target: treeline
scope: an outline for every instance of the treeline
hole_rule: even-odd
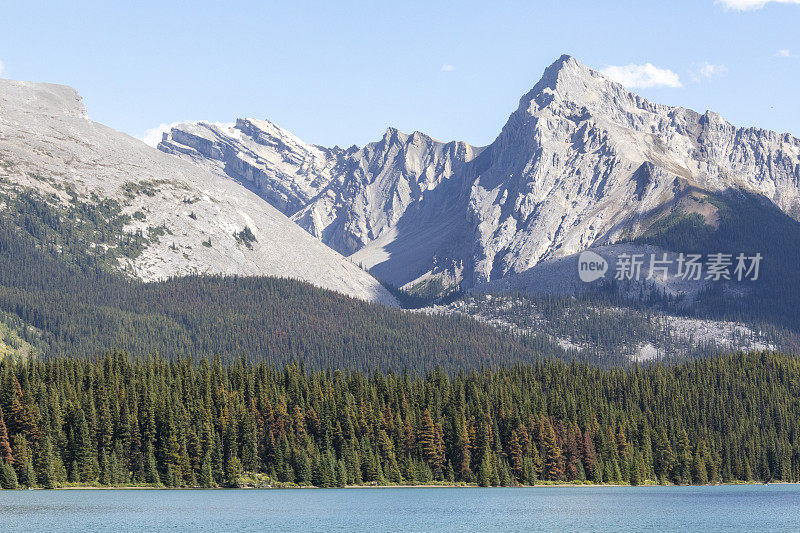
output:
[[[437,369],[424,376],[348,371],[307,371],[295,363],[280,370],[239,360],[226,365],[219,360],[172,361],[154,356],[133,359],[118,353],[96,360],[64,358],[0,361],[0,460],[0,481],[4,487],[86,485],[236,486],[253,480],[270,485],[291,484],[327,487],[355,484],[466,482],[489,486],[578,481],[601,483],[707,483],[741,481],[800,481],[800,363],[795,357],[766,352],[724,356],[672,365],[603,370],[586,364],[555,361],[450,375]]]

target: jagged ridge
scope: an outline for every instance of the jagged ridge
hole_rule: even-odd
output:
[[[56,85],[0,80],[0,209],[9,209],[4,199],[23,193],[33,194],[57,211],[106,201],[124,232],[142,236],[142,249],[131,255],[119,257],[118,267],[143,280],[160,279],[194,273],[214,273],[248,275],[270,275],[300,279],[359,298],[395,305],[396,301],[374,278],[296,226],[288,218],[242,186],[147,146],[138,140],[89,120],[75,89]],[[88,249],[108,247],[111,241],[104,239],[86,243]],[[250,230],[245,241],[241,236],[246,227]]]
[[[547,68],[541,80],[522,99],[495,141],[485,149],[458,142],[442,143],[418,132],[408,136],[390,128],[379,142],[348,150],[308,147],[278,128],[269,131],[275,142],[261,145],[261,154],[254,158],[244,148],[264,133],[244,127],[257,121],[241,121],[212,146],[235,146],[216,160],[216,171],[250,185],[309,232],[392,283],[412,288],[431,284],[470,286],[527,270],[545,260],[566,256],[593,245],[613,243],[641,233],[659,216],[679,203],[682,209],[696,210],[713,223],[714,208],[684,200],[690,190],[720,191],[738,189],[762,194],[796,219],[800,216],[800,140],[789,135],[753,128],[736,128],[717,115],[651,103],[568,56],[563,56]],[[184,134],[197,126],[188,124],[175,127],[158,147],[175,154],[202,153],[202,147]],[[278,169],[271,161],[294,162]],[[274,188],[282,191],[281,199],[275,199]]]

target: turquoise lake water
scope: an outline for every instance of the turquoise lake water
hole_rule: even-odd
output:
[[[522,488],[410,488],[263,490],[124,490],[0,491],[0,531],[114,531],[370,531],[567,531],[584,530],[621,531],[800,531],[800,485],[751,486],[619,488],[611,487]]]

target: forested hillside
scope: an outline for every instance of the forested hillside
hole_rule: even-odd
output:
[[[708,221],[697,213],[676,208],[657,221],[642,235],[633,242],[654,244],[675,252],[700,253],[758,254],[763,257],[758,280],[744,283],[722,281],[712,284],[711,289],[700,295],[689,312],[694,316],[751,322],[769,323],[800,332],[800,225],[763,196],[732,190],[716,194],[699,191],[692,196],[699,209],[710,210],[713,214]]]
[[[471,316],[501,329],[524,333],[542,334],[571,349],[580,360],[623,363],[627,360],[642,361],[660,358],[674,362],[717,354],[768,349],[789,353],[800,352],[800,336],[792,330],[778,327],[766,322],[745,323],[692,317],[688,312],[683,315],[664,303],[667,299],[657,296],[640,301],[631,301],[613,290],[576,296],[553,295],[535,296],[522,294],[504,295],[487,295],[475,294],[458,299],[446,305],[434,305],[430,311],[443,314]]]
[[[278,371],[262,363],[174,360],[152,357],[133,359],[118,353],[93,361],[70,358],[0,361],[0,452],[3,486],[121,485],[234,486],[244,483],[330,486],[443,481],[504,485],[583,480],[607,483],[706,483],[760,480],[800,481],[800,362],[795,357],[765,352],[732,355],[667,366],[605,370],[585,364],[556,361],[451,375],[436,370],[421,378],[393,373],[309,372],[295,364]]]
[[[545,337],[508,335],[468,318],[427,316],[363,302],[295,280],[259,277],[190,276],[161,282],[143,283],[124,277],[108,265],[147,236],[121,234],[112,219],[88,205],[77,214],[58,211],[34,196],[7,197],[6,209],[0,210],[0,310],[3,321],[21,340],[45,355],[97,356],[116,349],[135,354],[159,353],[167,357],[219,354],[226,360],[243,355],[277,365],[300,359],[313,368],[406,369],[423,372],[438,365],[450,369],[531,360],[543,355],[569,356]],[[88,246],[98,240],[118,243],[113,254],[103,247]]]

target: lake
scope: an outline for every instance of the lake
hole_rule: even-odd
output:
[[[82,531],[254,531],[482,531],[630,530],[641,531],[687,530],[744,531],[800,531],[800,485],[753,485],[706,487],[638,487],[430,488],[299,489],[291,490],[116,490],[0,491],[0,531]]]

